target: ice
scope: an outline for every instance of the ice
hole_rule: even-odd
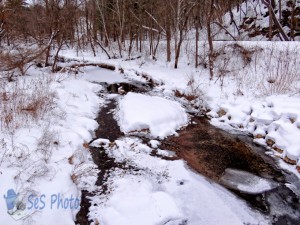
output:
[[[110,70],[97,67],[87,66],[89,67],[85,67],[84,71],[83,78],[88,80],[89,81],[98,82],[100,83],[105,82],[109,84],[126,82],[126,80],[122,77],[120,73],[118,73],[115,71],[110,71]]]
[[[273,189],[277,187],[276,183],[270,180],[265,179],[245,171],[227,168],[225,171],[225,174],[221,177],[220,181],[226,186],[232,189],[251,194],[256,194],[264,192]]]

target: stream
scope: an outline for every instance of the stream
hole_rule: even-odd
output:
[[[300,224],[300,179],[294,174],[284,170],[278,166],[277,159],[266,154],[266,149],[254,143],[252,138],[241,132],[237,132],[231,133],[220,129],[210,124],[207,118],[191,115],[191,124],[179,131],[179,136],[171,136],[161,141],[160,149],[167,149],[175,152],[177,156],[175,159],[165,159],[169,160],[184,159],[193,170],[228,189],[237,196],[247,202],[250,207],[269,217],[271,224],[280,225],[293,224]],[[116,101],[113,99],[108,99],[105,107],[100,110],[97,120],[99,126],[94,140],[99,138],[108,139],[112,141],[124,136],[114,118],[113,113],[116,108]],[[97,180],[96,185],[102,187],[101,190],[104,194],[107,189],[105,182],[108,178],[111,170],[117,168],[126,170],[137,171],[138,169],[124,164],[115,162],[113,158],[109,157],[104,148],[100,147],[89,147],[94,161],[100,171]],[[102,94],[112,93],[117,94],[122,90],[122,95],[130,91],[142,93],[150,91],[153,87],[149,85],[141,83],[131,82],[132,83],[106,84],[100,84],[106,87],[107,92]],[[89,224],[88,215],[90,204],[89,197],[96,194],[82,191],[81,208],[76,217],[76,224],[85,225]],[[142,136],[146,144],[150,139],[146,136]],[[153,155],[156,156],[154,151]]]

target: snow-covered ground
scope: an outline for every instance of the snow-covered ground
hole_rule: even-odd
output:
[[[18,82],[6,83],[5,88],[7,100],[16,105],[10,105],[1,99],[1,113],[11,110],[7,115],[13,115],[12,121],[1,120],[0,140],[2,152],[1,156],[0,173],[1,180],[0,189],[2,196],[11,188],[19,195],[18,200],[25,204],[26,208],[22,215],[27,215],[24,220],[15,221],[7,212],[5,199],[1,198],[0,209],[1,213],[0,224],[37,224],[74,224],[74,219],[79,208],[81,192],[72,180],[75,168],[83,164],[87,167],[94,167],[88,150],[83,147],[84,143],[90,141],[93,135],[93,131],[98,125],[94,119],[102,101],[96,94],[100,87],[82,79],[76,79],[72,76],[64,77],[52,74],[46,75],[39,74],[38,70],[32,69],[30,77],[19,77]],[[36,100],[42,97],[51,98],[51,102],[45,101],[50,105],[37,110],[36,115],[31,113],[34,109],[29,109],[22,108],[20,112],[16,107],[23,106],[30,103],[34,98],[31,94],[39,91],[34,85],[41,85],[41,82],[46,82],[50,90],[44,89],[37,93]],[[89,177],[90,185],[95,181],[95,177]],[[13,92],[13,90],[24,91],[21,93]],[[67,201],[73,198],[72,205]],[[14,89],[13,85],[20,85]],[[73,162],[71,158],[78,158]],[[34,105],[39,107],[35,100]],[[40,95],[43,92],[45,96]]]
[[[232,11],[232,18],[229,12],[224,15],[222,19],[223,25],[226,30],[215,24],[213,28],[215,36],[215,40],[233,40],[231,36],[226,33],[227,31],[232,35],[238,40],[248,41],[250,40],[263,41],[268,40],[269,24],[270,24],[268,8],[263,2],[262,0],[257,0],[255,1],[244,1],[240,6],[240,10],[234,9]],[[275,6],[274,13],[278,19],[279,23],[281,23],[283,30],[287,36],[290,32],[289,22],[288,22],[291,18],[292,4],[288,1],[281,1],[281,16],[280,13],[280,7],[279,0],[274,0]],[[279,31],[273,34],[272,41],[279,41],[284,39],[278,35]],[[300,0],[294,1],[295,7],[300,7]],[[300,40],[299,36],[295,36],[295,42]],[[273,25],[273,32],[277,27]]]
[[[76,77],[50,74],[51,78],[48,82],[50,86],[49,92],[53,93],[53,104],[41,117],[34,121],[27,115],[29,121],[9,132],[5,129],[1,129],[1,139],[6,149],[1,162],[1,178],[6,181],[1,183],[0,192],[6,195],[9,189],[13,189],[18,194],[18,198],[26,207],[25,211],[20,210],[20,220],[16,221],[7,212],[5,198],[0,205],[1,215],[1,222],[8,224],[74,224],[75,216],[79,209],[80,190],[85,189],[93,192],[97,171],[85,144],[93,138],[93,131],[98,126],[94,119],[100,107],[105,101],[95,94],[101,90],[101,85],[91,83],[85,79],[93,81],[113,83],[123,80],[118,73],[105,71],[100,69],[91,74],[92,68],[87,68],[87,78],[84,74]],[[182,160],[174,161],[167,161],[149,155],[152,149],[136,139],[130,138],[114,141],[110,150],[110,155],[120,162],[125,162],[139,169],[139,173],[133,173],[115,170],[109,178],[110,195],[105,196],[97,196],[93,198],[89,217],[104,224],[175,224],[187,222],[191,224],[221,224],[265,223],[265,218],[249,209],[246,204],[221,187],[190,171]],[[187,114],[179,103],[159,97],[130,93],[119,100],[120,111],[117,115],[121,128],[128,131],[143,129],[140,124],[145,124],[153,137],[163,137],[175,133],[178,128],[187,124],[188,120]],[[31,83],[41,78],[37,70],[32,68],[32,76],[20,78],[20,82]],[[154,140],[150,142],[154,149],[158,142]],[[169,151],[159,150],[160,154],[168,155]],[[11,87],[7,86],[6,90],[9,99]],[[49,76],[43,75],[44,80]],[[137,104],[140,106],[133,111]],[[142,117],[144,113],[149,116]],[[30,88],[25,92],[31,92]]]
[[[31,76],[19,77],[18,87],[14,87],[16,82],[6,83],[1,86],[1,112],[6,113],[0,127],[0,145],[4,152],[0,157],[0,176],[2,181],[0,185],[0,193],[7,195],[8,189],[13,189],[19,194],[19,198],[27,207],[25,222],[21,220],[16,221],[8,214],[4,197],[0,205],[0,221],[4,224],[55,224],[73,224],[78,208],[66,207],[62,209],[61,205],[54,201],[58,194],[64,199],[79,198],[81,189],[94,190],[97,171],[87,147],[94,136],[94,131],[98,126],[95,120],[98,111],[105,103],[106,98],[97,96],[97,92],[104,88],[98,83],[103,82],[109,83],[124,82],[128,79],[144,81],[150,77],[157,85],[150,95],[130,93],[118,97],[118,111],[115,116],[122,130],[126,133],[141,131],[149,132],[153,139],[149,147],[136,138],[123,138],[112,143],[102,140],[97,142],[106,143],[107,152],[118,161],[138,168],[138,172],[118,170],[112,171],[108,182],[111,194],[93,197],[89,217],[97,223],[110,225],[153,224],[267,224],[266,219],[259,214],[250,210],[246,204],[221,187],[190,170],[182,160],[168,161],[150,155],[151,151],[157,147],[158,139],[169,135],[176,134],[176,130],[187,124],[189,119],[183,105],[192,104],[195,108],[202,104],[215,125],[231,129],[239,129],[253,134],[256,142],[276,150],[276,154],[292,163],[296,163],[300,166],[300,150],[299,146],[300,122],[299,70],[297,68],[299,44],[293,43],[289,45],[251,42],[238,44],[247,50],[259,49],[252,55],[249,63],[231,44],[218,42],[215,49],[229,49],[230,60],[223,53],[216,61],[215,78],[210,81],[208,71],[202,67],[195,69],[184,60],[181,61],[180,68],[176,70],[169,64],[143,57],[134,61],[108,60],[85,53],[76,54],[70,50],[63,52],[63,56],[93,62],[103,62],[116,66],[116,72],[93,67],[80,68],[79,75],[52,74],[48,71],[32,67],[28,72]],[[279,56],[283,51],[294,53],[285,57],[296,66],[286,72],[293,75],[290,80],[280,80],[286,84],[274,89],[278,81],[270,66],[277,63],[259,59]],[[37,105],[39,97],[47,98],[48,105],[42,105],[41,110],[34,114],[34,109],[23,103],[32,98]],[[255,184],[258,192],[273,186],[260,179]],[[168,149],[157,149],[160,155],[169,155]],[[195,96],[191,102],[180,96]],[[12,118],[9,110],[20,110]],[[222,77],[222,70],[232,69]],[[14,105],[7,104],[9,99],[14,99]],[[37,86],[46,87],[39,90],[34,90]],[[121,67],[124,73],[117,72]],[[29,194],[34,194],[28,201]],[[296,168],[289,166],[292,171]],[[245,189],[250,187],[239,186]],[[295,58],[291,57],[296,52]]]
[[[265,218],[249,209],[247,205],[222,187],[191,171],[183,160],[170,161],[164,160],[157,157],[150,156],[152,149],[136,138],[124,138],[109,144],[103,140],[97,141],[96,139],[94,146],[100,143],[106,143],[108,154],[119,162],[124,162],[139,169],[136,174],[117,170],[112,173],[108,181],[110,189],[108,195],[104,196],[96,196],[92,198],[92,205],[89,216],[92,219],[106,225],[135,225],[143,224],[147,225],[160,224],[166,224],[170,225],[183,224],[195,225],[204,224],[266,224]],[[169,154],[161,149],[161,153]]]

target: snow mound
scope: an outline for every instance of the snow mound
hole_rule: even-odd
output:
[[[188,123],[188,117],[183,107],[179,103],[164,99],[164,98],[149,96],[141,94],[132,93],[128,93],[123,99],[119,101],[119,109],[118,119],[122,132],[127,133],[137,131],[149,130],[150,134],[155,137],[163,138],[169,135],[175,134],[177,129],[178,129]]]

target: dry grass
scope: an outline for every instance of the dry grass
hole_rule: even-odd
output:
[[[90,184],[89,177],[90,177],[94,178],[98,176],[98,173],[99,171],[96,165],[92,163],[88,163],[82,162],[80,163],[75,165],[71,176],[71,179],[78,187],[83,189],[89,186]]]
[[[300,93],[300,58],[299,49],[295,48],[295,45],[283,45],[275,44],[271,45],[267,45],[262,47],[250,47],[250,49],[257,49],[256,53],[251,51],[251,59],[249,64],[240,64],[237,57],[233,57],[233,60],[236,60],[236,68],[232,69],[235,65],[230,62],[230,73],[235,80],[237,90],[235,94],[240,95],[250,93],[258,97],[282,94],[293,94]],[[245,59],[250,55],[245,53],[243,60]],[[243,53],[248,51],[242,51]]]
[[[174,90],[176,91],[174,93],[176,97],[183,98],[187,99],[188,101],[192,101],[196,99],[198,97],[196,96],[191,94],[187,94],[183,93],[178,90]]]
[[[275,52],[274,46],[268,50],[268,53],[264,65],[264,72],[262,78],[259,83],[259,87],[263,95],[282,94],[298,92],[297,91],[299,87],[300,77],[300,55],[297,49],[292,49],[288,48]]]
[[[49,76],[42,76],[39,78],[29,80],[19,79],[13,82],[9,82],[5,80],[0,80],[0,108],[1,112],[0,119],[0,131],[13,131],[21,127],[25,127],[33,122],[36,122],[44,118],[55,106],[55,92],[51,90],[50,85],[52,81]]]
[[[36,152],[40,154],[42,159],[47,163],[48,163],[52,155],[53,151],[58,139],[55,132],[50,130],[49,129],[48,125],[43,131],[42,135],[41,136],[38,140]]]

